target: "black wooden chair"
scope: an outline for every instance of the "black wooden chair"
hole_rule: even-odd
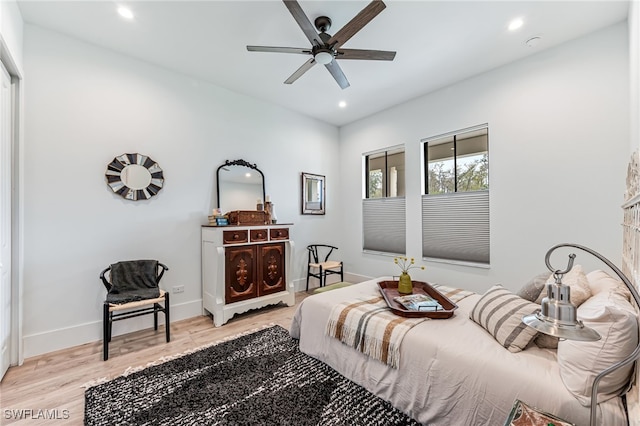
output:
[[[100,278],[106,288],[108,293],[103,305],[103,343],[104,361],[108,359],[108,345],[111,340],[112,322],[149,314],[154,314],[154,329],[158,330],[158,312],[163,312],[165,317],[165,324],[166,342],[170,341],[169,293],[159,288],[159,283],[164,273],[169,268],[155,260],[134,260],[132,261],[123,261],[112,264],[101,272]]]
[[[330,260],[329,259],[334,250],[338,250],[338,248],[334,246],[322,244],[313,244],[307,246],[308,252],[308,267],[306,285],[307,292],[309,288],[309,281],[310,277],[318,278],[320,282],[320,287],[326,286],[326,279],[327,275],[336,274],[340,274],[340,281],[343,281],[343,265],[342,261]]]

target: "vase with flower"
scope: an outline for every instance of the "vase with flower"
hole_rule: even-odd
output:
[[[413,289],[411,277],[408,272],[411,269],[420,269],[425,270],[424,266],[419,266],[415,265],[415,259],[401,256],[394,258],[394,263],[398,265],[401,270],[401,274],[399,278],[398,287],[398,292],[401,294],[409,294],[413,293]]]

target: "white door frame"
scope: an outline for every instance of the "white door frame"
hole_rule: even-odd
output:
[[[12,190],[11,199],[12,210],[11,215],[11,309],[12,316],[11,320],[10,365],[21,365],[23,361],[22,319],[23,271],[23,244],[24,238],[23,217],[24,213],[23,200],[23,166],[24,162],[23,155],[23,121],[22,117],[23,93],[23,83],[22,74],[12,56],[4,39],[0,35],[0,61],[11,76],[12,96],[13,125],[11,155],[12,168],[11,183]]]
[[[11,271],[12,265],[12,211],[13,161],[12,157],[13,147],[13,90],[10,75],[0,61],[0,380],[11,365],[11,358],[13,343],[13,330],[12,275]]]

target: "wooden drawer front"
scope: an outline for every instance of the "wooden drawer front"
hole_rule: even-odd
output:
[[[258,242],[267,241],[268,239],[268,233],[266,229],[253,229],[251,230],[250,231],[250,240],[253,242]]]
[[[231,244],[248,243],[248,230],[234,230],[232,231],[223,231],[223,244]]]
[[[273,240],[285,240],[289,239],[289,229],[287,228],[273,228],[275,229],[270,229],[270,239]]]

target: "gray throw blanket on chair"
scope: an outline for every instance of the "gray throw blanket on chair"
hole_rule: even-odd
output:
[[[106,299],[108,303],[120,304],[135,301],[156,298],[160,295],[157,278],[158,264],[157,260],[136,260],[119,262],[111,265],[110,278],[111,288],[108,293]]]

